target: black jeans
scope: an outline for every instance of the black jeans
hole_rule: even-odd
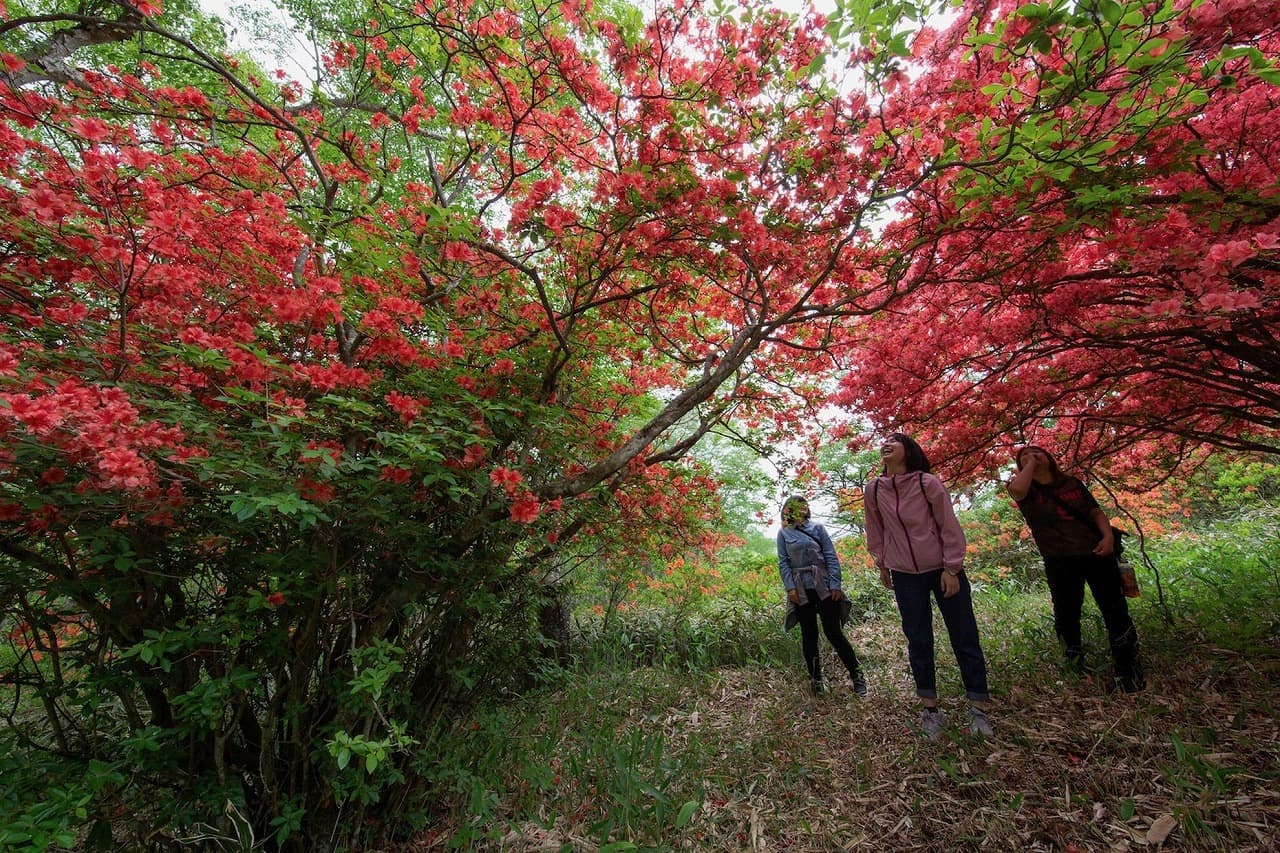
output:
[[[815,681],[821,680],[821,664],[818,643],[818,621],[821,620],[823,632],[852,677],[861,669],[855,652],[842,630],[840,622],[840,603],[830,598],[821,599],[815,589],[804,589],[809,601],[798,606],[796,612],[801,630],[802,650],[810,677]]]
[[[892,571],[894,591],[908,645],[909,662],[919,698],[933,699],[937,698],[934,640],[931,597],[937,600],[960,671],[967,697],[974,701],[986,701],[989,697],[985,660],[980,644],[978,628],[974,614],[970,582],[963,573],[959,576],[960,590],[949,599],[942,595],[942,569],[918,574]]]
[[[1122,679],[1132,679],[1141,675],[1137,632],[1126,605],[1114,556],[1084,555],[1044,557],[1046,576],[1051,596],[1056,634],[1063,643],[1068,663],[1079,666],[1083,659],[1081,618],[1086,582],[1101,613],[1108,636],[1117,676]]]

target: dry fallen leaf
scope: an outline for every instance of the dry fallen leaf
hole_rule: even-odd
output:
[[[1149,844],[1159,844],[1165,841],[1178,824],[1177,819],[1170,815],[1165,814],[1155,820],[1148,831],[1146,837]]]

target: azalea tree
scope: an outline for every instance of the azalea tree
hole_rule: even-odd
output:
[[[913,188],[887,235],[901,246],[928,240],[929,251],[915,253],[909,280],[919,285],[886,312],[859,323],[860,341],[850,348],[840,400],[879,425],[916,433],[958,477],[1008,465],[1010,446],[1034,440],[1056,448],[1064,457],[1151,484],[1207,447],[1274,454],[1280,447],[1280,205],[1280,70],[1280,6],[1273,2],[1167,2],[1142,4],[1094,1],[967,4],[946,30],[921,32],[913,43],[918,74],[901,82],[884,125],[905,153],[934,165],[927,179]]]
[[[584,556],[665,557],[697,544],[715,519],[714,481],[688,452],[717,427],[765,445],[812,429],[829,348],[845,320],[880,308],[900,286],[909,252],[885,257],[868,229],[898,190],[882,188],[882,163],[894,150],[870,124],[884,56],[869,47],[852,60],[854,86],[837,86],[822,67],[830,42],[823,20],[748,6],[721,15],[683,1],[648,13],[578,2],[359,4],[307,12],[301,27],[316,36],[316,76],[305,85],[228,53],[220,27],[187,4],[125,0],[78,4],[7,2],[0,26],[0,205],[5,223],[0,265],[0,575],[15,789],[6,807],[5,843],[63,843],[84,830],[95,844],[153,845],[168,837],[262,839],[298,848],[396,831],[397,804],[463,784],[434,761],[436,741],[477,690],[516,690],[534,668],[557,603],[549,590]],[[68,791],[66,804],[48,808],[48,790]]]
[[[1037,13],[984,5],[939,39],[908,37],[932,4],[844,2],[835,18],[679,1],[647,11],[578,1],[373,3],[291,8],[316,45],[314,77],[301,83],[228,53],[220,26],[182,2],[7,3],[0,24],[0,211],[0,561],[11,774],[4,842],[38,844],[82,834],[103,846],[221,835],[304,849],[398,831],[422,814],[400,804],[465,789],[464,772],[435,760],[452,721],[478,693],[519,689],[554,632],[555,588],[582,560],[616,556],[621,566],[659,565],[702,544],[717,520],[716,479],[689,454],[714,431],[762,446],[816,447],[832,368],[863,352],[845,400],[889,417],[942,426],[932,387],[911,372],[955,382],[997,372],[982,359],[952,359],[968,322],[926,324],[904,336],[901,318],[1022,281],[1054,245],[1068,250],[1102,209],[1067,201],[1057,172],[1070,165],[1087,201],[1103,187],[1152,187],[1163,137],[1207,137],[1197,118],[1269,74],[1267,36],[1198,46],[1192,11],[1119,7],[1119,23],[1103,26],[1072,5]],[[1172,37],[1120,62],[1095,33],[1138,38],[1140,25]],[[948,411],[953,447],[972,446],[975,417]]]

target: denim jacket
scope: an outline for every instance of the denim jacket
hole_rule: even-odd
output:
[[[821,525],[806,520],[799,529],[784,527],[778,532],[777,543],[779,570],[785,590],[800,589],[802,602],[807,598],[804,589],[812,587],[822,600],[829,598],[831,589],[841,589],[842,578],[840,564],[829,536]],[[783,629],[790,631],[798,622],[797,606],[787,597]],[[846,596],[839,602],[841,625],[850,620],[851,603]]]
[[[831,589],[840,589],[842,581],[841,567],[832,542],[824,527],[811,521],[805,521],[797,529],[785,525],[777,534],[777,549],[779,572],[785,590],[815,588],[821,597],[825,598]],[[818,589],[817,578],[820,573],[826,578],[825,588]]]

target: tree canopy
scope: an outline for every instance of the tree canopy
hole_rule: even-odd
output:
[[[755,446],[815,444],[835,377],[839,402],[876,423],[914,428],[970,473],[990,465],[994,443],[1045,434],[1087,454],[1206,445],[1275,449],[1275,3],[969,3],[939,32],[913,27],[935,4],[847,2],[832,17],[678,0],[650,10],[578,0],[283,4],[316,43],[315,77],[297,81],[228,50],[223,27],[186,2],[37,0],[0,6],[0,586],[14,654],[6,679],[42,709],[23,737],[98,772],[97,815],[128,802],[144,824],[183,828],[233,805],[259,833],[296,846],[343,831],[332,804],[373,816],[432,782],[421,764],[445,720],[478,689],[518,689],[544,650],[556,578],[584,555],[667,556],[704,544],[718,516],[715,474],[690,451],[716,430]]]
[[[1133,7],[1107,3],[985,4],[943,33],[922,33],[914,43],[922,72],[896,92],[890,120],[904,146],[936,165],[929,179],[913,190],[899,212],[909,240],[930,234],[932,252],[916,256],[911,292],[859,326],[839,399],[854,410],[920,434],[965,473],[1005,462],[1009,445],[1039,439],[1079,458],[1160,475],[1203,446],[1275,454],[1280,397],[1276,331],[1280,313],[1280,184],[1276,142],[1280,73],[1275,66],[1280,9],[1269,3],[1165,3]]]

